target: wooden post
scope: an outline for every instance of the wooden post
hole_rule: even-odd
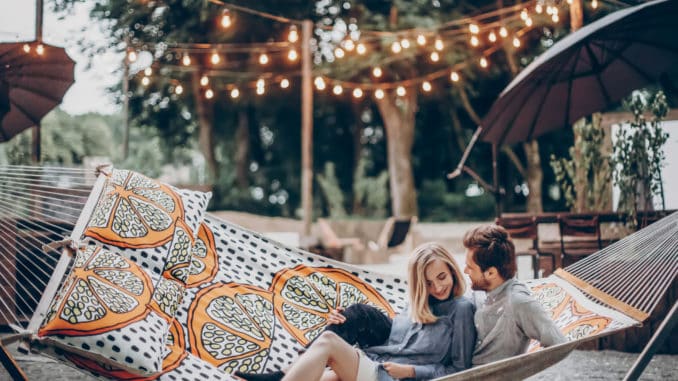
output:
[[[302,177],[301,186],[303,217],[303,233],[304,241],[307,242],[311,232],[313,202],[312,195],[313,165],[313,101],[312,76],[312,62],[310,46],[311,36],[313,25],[312,21],[308,20],[304,20],[302,24],[302,39],[301,43],[302,61],[302,103],[301,107],[302,117]]]
[[[39,164],[41,157],[41,139],[40,122],[36,126],[32,127],[32,164]],[[43,0],[36,0],[36,33],[35,38],[37,42],[42,42],[43,11]]]
[[[501,203],[501,194],[499,182],[498,167],[498,146],[495,142],[492,145],[492,158],[493,180],[493,191],[495,199],[495,211],[496,217],[501,217],[502,210]]]
[[[16,362],[15,360],[0,341],[0,362],[3,366],[8,372],[12,380],[17,381],[26,381],[29,379],[26,375]]]
[[[123,60],[122,94],[123,106],[122,116],[123,122],[123,142],[122,146],[123,154],[123,159],[127,159],[129,152],[129,95],[128,97],[129,89],[129,54],[128,47],[125,51],[125,56]],[[125,37],[126,48],[129,42],[129,37]]]

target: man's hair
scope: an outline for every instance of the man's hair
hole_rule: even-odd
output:
[[[514,244],[508,233],[503,227],[492,224],[487,224],[476,227],[466,232],[463,239],[464,247],[471,250],[474,262],[484,271],[491,267],[495,267],[503,279],[506,280],[513,278],[517,270]]]

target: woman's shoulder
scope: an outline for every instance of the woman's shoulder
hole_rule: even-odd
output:
[[[461,296],[455,299],[456,308],[455,309],[457,315],[468,315],[473,316],[476,309],[475,305],[472,300],[465,296]]]

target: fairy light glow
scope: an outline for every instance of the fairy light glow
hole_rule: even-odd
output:
[[[130,62],[134,62],[136,61],[138,57],[136,52],[134,50],[130,50],[128,54],[128,61]]]
[[[42,44],[38,44],[36,47],[36,53],[39,55],[43,55],[44,53],[44,46]]]
[[[269,58],[267,54],[264,53],[259,56],[259,62],[261,65],[265,65],[269,63]]]
[[[297,29],[295,25],[290,26],[290,30],[288,36],[288,41],[292,43],[298,42],[299,36]]]
[[[234,99],[239,97],[240,93],[239,89],[237,88],[233,88],[230,92],[230,97]]]
[[[141,82],[143,86],[148,86],[150,84],[150,80],[147,76],[143,77]]]
[[[417,37],[417,41],[416,39],[418,45],[422,46],[426,44],[426,38],[423,34],[419,34]]]
[[[482,57],[479,62],[481,67],[483,68],[487,68],[489,64],[488,60],[484,57]]]
[[[345,39],[343,46],[346,51],[353,51],[355,47],[355,43],[351,39],[347,39],[346,41]]]
[[[221,19],[220,23],[223,28],[228,28],[232,25],[232,21],[230,15],[230,13],[228,9],[224,9],[222,12]]]
[[[343,58],[345,54],[344,50],[338,47],[337,47],[334,52],[334,56],[337,58]]]
[[[335,95],[341,95],[343,93],[343,89],[341,85],[335,85],[332,90]]]
[[[352,93],[353,97],[356,98],[361,98],[363,95],[363,91],[359,88],[355,88]]]
[[[439,53],[434,51],[430,54],[430,58],[432,62],[438,62],[440,58],[439,55]]]
[[[503,38],[507,37],[508,36],[508,32],[506,28],[507,27],[502,26],[499,31],[499,35]]]
[[[316,77],[314,81],[314,83],[317,89],[319,90],[323,90],[327,87],[326,86],[324,79],[321,77]]]
[[[205,91],[205,95],[206,99],[212,99],[214,97],[214,93],[212,89],[208,89]]]
[[[496,42],[497,38],[497,37],[494,31],[491,31],[488,36],[488,40],[491,42]]]
[[[146,67],[148,68],[144,69],[144,75],[147,76],[151,76],[153,71],[151,67]]]
[[[359,55],[363,55],[365,54],[367,50],[365,45],[363,43],[359,43],[356,47],[356,51]]]
[[[298,54],[296,50],[295,49],[291,49],[288,53],[287,57],[288,59],[289,60],[294,62],[295,61],[298,59]]]
[[[177,85],[174,90],[175,94],[180,95],[183,93],[183,86],[179,85]]]
[[[513,45],[515,48],[519,48],[521,45],[521,43],[518,37],[514,37],[513,41]]]
[[[422,87],[423,91],[428,92],[430,92],[432,88],[431,82],[425,81],[422,83]]]
[[[392,52],[395,53],[400,53],[402,49],[402,48],[399,42],[397,41],[396,41],[392,43],[391,48]]]
[[[434,43],[434,48],[439,51],[442,51],[444,47],[442,40],[439,38],[437,38]]]
[[[402,48],[407,49],[411,46],[410,43],[411,42],[407,39],[405,38],[400,41],[400,46],[401,44]]]
[[[191,63],[191,59],[189,55],[188,54],[184,54],[182,58],[182,64],[185,66],[189,66]]]
[[[381,77],[383,73],[381,68],[379,67],[375,67],[374,69],[373,67],[372,73],[374,77],[379,78]]]
[[[456,82],[458,82],[460,79],[460,77],[458,73],[454,71],[450,74],[450,77],[451,81]]]
[[[379,99],[383,99],[384,97],[384,91],[381,89],[377,89],[374,94],[375,98]]]
[[[216,53],[213,53],[211,56],[211,63],[215,65],[219,64],[221,60],[220,56]]]
[[[402,86],[398,86],[396,90],[396,94],[401,97],[406,95],[406,89]]]
[[[31,49],[30,45],[28,44],[24,44],[23,46],[23,50],[25,53],[29,53]]]
[[[479,41],[478,37],[474,35],[475,36],[472,36],[470,40],[470,44],[475,47],[477,47],[479,45]]]
[[[285,89],[289,88],[290,84],[290,81],[288,79],[284,78],[283,78],[280,83],[280,87],[284,89]]]
[[[209,78],[207,76],[203,75],[200,80],[200,85],[203,86],[207,86],[209,83]]]
[[[469,25],[469,31],[474,34],[478,34],[480,30],[478,25],[473,23]]]

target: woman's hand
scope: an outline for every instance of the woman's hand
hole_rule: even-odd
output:
[[[327,324],[329,325],[333,324],[337,325],[342,324],[346,321],[346,317],[341,313],[345,310],[344,309],[343,307],[337,307],[337,309],[335,309],[331,310],[329,315],[327,319]]]
[[[414,367],[410,365],[404,365],[392,362],[384,362],[382,365],[389,375],[395,379],[401,379],[412,378],[416,377]]]

